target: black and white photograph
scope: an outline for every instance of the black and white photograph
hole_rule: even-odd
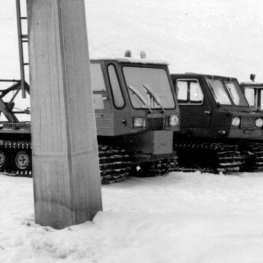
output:
[[[1,0],[0,17],[0,263],[261,263],[263,256],[263,21],[263,2],[259,0],[76,0]]]

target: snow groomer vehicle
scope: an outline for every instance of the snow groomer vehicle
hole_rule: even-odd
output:
[[[238,81],[234,78],[201,74],[188,73],[186,74],[172,74],[172,79],[177,95],[181,117],[181,129],[174,139],[174,148],[178,153],[178,162],[180,167],[185,168],[198,169],[208,171],[228,173],[245,170],[255,171],[263,168],[263,146],[262,142],[263,130],[263,114],[252,111],[240,88]]]

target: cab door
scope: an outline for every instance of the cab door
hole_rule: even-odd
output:
[[[114,121],[110,94],[107,82],[106,74],[105,73],[104,64],[99,62],[91,62],[90,66],[91,74],[91,84],[93,92],[93,99],[95,111],[97,131],[97,135],[109,135],[113,134],[113,126]]]
[[[212,109],[207,98],[205,96],[202,87],[198,78],[180,78],[180,77],[173,80],[176,88],[177,96],[178,101],[180,110],[181,118],[181,127],[184,133],[191,135],[198,136],[208,136],[210,129],[210,125]]]
[[[109,92],[107,89],[107,87],[105,79],[105,73],[103,72],[103,68],[101,64],[102,63],[98,63],[94,62],[95,63],[91,63],[90,67],[91,73],[91,81],[93,93],[94,109],[95,107],[96,112],[110,112],[112,111],[111,100],[110,102]]]

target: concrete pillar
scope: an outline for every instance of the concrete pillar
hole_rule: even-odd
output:
[[[96,133],[95,115],[93,105],[90,76],[88,46],[85,15],[84,0],[27,0],[27,4],[29,24],[29,44],[32,126],[33,177],[34,185],[35,221],[40,224],[60,229],[75,224],[81,223],[87,220],[91,220],[98,211],[102,210],[101,190]]]

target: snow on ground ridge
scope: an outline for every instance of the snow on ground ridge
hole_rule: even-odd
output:
[[[14,178],[0,175],[0,179],[3,186],[0,196],[0,262],[123,262],[246,262],[260,262],[262,257],[263,233],[262,211],[263,201],[262,189],[263,179],[261,173],[249,174],[244,173],[239,175],[230,176],[197,173],[171,173],[167,176],[148,178],[132,178],[125,182],[102,187],[104,211],[97,214],[93,221],[60,230],[55,230],[49,227],[42,227],[34,223],[33,215],[32,178]]]

